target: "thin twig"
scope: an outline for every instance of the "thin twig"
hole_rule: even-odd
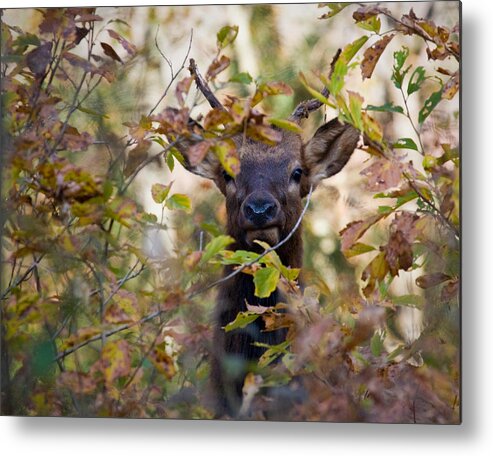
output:
[[[198,89],[204,96],[209,103],[212,108],[215,108],[225,110],[224,106],[222,104],[211,90],[205,80],[200,73],[195,61],[192,57],[188,68],[196,83]]]
[[[157,42],[157,34],[156,32],[155,44],[159,52],[170,68],[171,72],[171,79],[165,89],[163,93],[149,113],[148,116],[151,116],[168,93],[171,86],[184,68],[189,57],[191,49],[193,38],[193,29],[191,29],[189,41],[188,48],[182,63],[180,67],[176,73],[173,72],[173,68],[171,63],[169,60],[161,50]]]

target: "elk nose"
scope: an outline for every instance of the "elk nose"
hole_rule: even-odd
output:
[[[273,199],[268,199],[265,198],[261,199],[253,199],[245,202],[244,209],[244,214],[247,220],[248,220],[258,227],[260,227],[266,224],[273,219],[277,215],[278,207],[276,203]]]

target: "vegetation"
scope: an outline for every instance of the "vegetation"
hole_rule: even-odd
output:
[[[452,128],[459,113],[438,109],[459,95],[459,26],[446,27],[416,16],[412,10],[401,16],[379,5],[324,4],[321,20],[329,25],[350,9],[359,37],[344,46],[328,77],[317,67],[317,80],[300,73],[295,85],[237,71],[236,40],[242,31],[237,25],[225,25],[210,39],[218,48],[204,76],[212,87],[226,90],[226,112],[212,108],[198,123],[189,121],[200,98],[192,95],[194,76],[187,72],[193,36],[179,68],[157,47],[171,74],[161,97],[151,106],[139,106],[138,120],[120,122],[108,97],[131,86],[126,70],[148,61],[149,46],[140,49],[129,40],[131,26],[121,19],[104,20],[95,8],[43,9],[37,34],[26,32],[15,24],[2,23],[2,268],[1,291],[2,337],[2,413],[20,415],[105,416],[177,418],[214,418],[210,389],[211,314],[214,303],[214,287],[223,265],[235,264],[254,277],[257,296],[266,297],[279,286],[287,294],[287,302],[272,308],[250,307],[223,329],[229,332],[263,318],[267,329],[288,328],[286,342],[268,347],[245,381],[243,413],[251,419],[268,419],[269,388],[280,385],[301,398],[282,416],[284,420],[459,423],[460,333],[459,287],[460,245],[459,181],[460,163],[457,139],[426,127],[433,118],[442,132]],[[285,268],[273,250],[261,256],[252,252],[227,250],[233,239],[222,234],[224,206],[217,192],[209,191],[206,199],[175,191],[173,174],[184,160],[179,148],[194,139],[189,161],[199,164],[208,153],[215,154],[228,174],[237,175],[240,161],[232,137],[239,132],[272,145],[279,140],[278,128],[299,131],[299,126],[285,119],[286,99],[313,97],[363,133],[365,159],[364,186],[379,205],[345,227],[333,253],[322,260],[337,265],[338,284],[312,259],[323,240],[308,222],[305,233],[306,267],[302,271]],[[394,95],[381,105],[353,90],[347,80],[356,73],[370,84],[381,57],[387,53],[398,36],[411,44],[394,50],[392,67],[384,69]],[[160,218],[147,210],[135,182],[150,166],[169,170],[169,180],[152,185],[152,199],[162,207]],[[147,241],[151,233],[169,234],[178,225],[173,251],[161,257],[150,256]],[[422,319],[417,336],[408,338],[398,322],[410,307]],[[403,119],[412,129],[413,137],[387,137],[384,125]],[[395,280],[412,271],[419,273],[410,293],[398,293]],[[257,32],[262,43],[273,31]],[[425,49],[429,62],[422,61],[420,50]],[[417,117],[409,106],[419,104]]]

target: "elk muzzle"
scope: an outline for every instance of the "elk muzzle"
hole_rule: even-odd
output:
[[[279,202],[269,193],[256,191],[250,194],[243,203],[240,210],[241,214],[241,227],[245,234],[245,238],[248,244],[253,246],[253,240],[261,240],[273,245],[279,241],[279,235],[282,224],[282,215]]]

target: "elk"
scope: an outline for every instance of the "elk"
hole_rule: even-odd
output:
[[[187,169],[193,173],[212,180],[226,198],[227,222],[227,233],[236,240],[231,249],[257,250],[259,246],[253,241],[262,240],[273,246],[289,237],[276,251],[284,265],[299,269],[302,265],[303,247],[301,226],[297,230],[303,209],[302,199],[322,180],[330,177],[339,172],[348,162],[360,139],[359,131],[335,118],[321,126],[308,142],[304,143],[300,135],[286,130],[282,130],[282,140],[273,146],[238,135],[234,140],[240,157],[240,173],[234,178],[227,174],[214,154],[208,153],[201,163],[192,167],[187,159],[187,149],[182,147]],[[285,334],[283,330],[264,332],[262,321],[257,320],[242,330],[237,330],[226,333],[223,328],[237,317],[238,312],[247,310],[246,305],[274,306],[283,298],[277,289],[267,298],[259,298],[254,295],[254,286],[251,274],[238,274],[219,284],[214,325],[212,375],[218,401],[218,415],[237,413],[241,404],[243,382],[250,362],[258,360],[264,350],[253,343],[278,344],[284,340]],[[223,107],[198,71],[195,62],[191,58],[190,71],[198,87],[213,108]],[[289,119],[300,124],[302,119],[322,105],[318,100],[309,100],[299,104]],[[224,270],[224,276],[231,275],[232,269],[231,265]],[[232,362],[237,369],[228,369],[227,364]],[[331,63],[333,68],[339,52]],[[325,88],[322,94],[329,96]]]

